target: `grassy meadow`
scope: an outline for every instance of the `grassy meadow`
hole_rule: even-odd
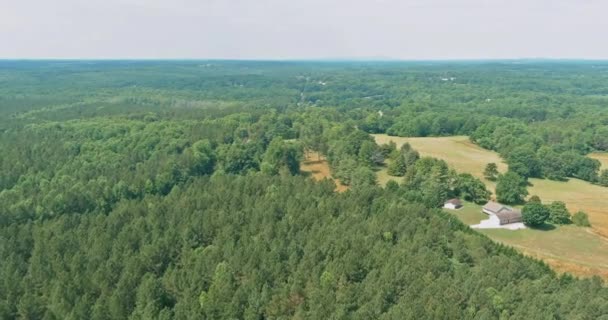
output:
[[[592,232],[590,228],[583,228],[572,226],[548,226],[542,229],[528,229],[515,231],[500,229],[480,229],[476,231],[486,235],[495,241],[515,247],[525,254],[545,261],[559,272],[569,272],[581,276],[587,276],[598,275],[608,280],[608,241]],[[481,210],[481,206],[471,203],[465,202],[463,208],[456,210],[444,210],[456,216],[464,223],[468,225],[476,224],[487,217]]]
[[[501,230],[483,230],[479,231],[497,241],[514,246],[527,254],[543,259],[560,271],[567,271],[583,276],[597,274],[608,279],[608,188],[598,186],[576,179],[562,182],[540,179],[529,179],[532,185],[528,188],[530,195],[537,195],[546,203],[557,200],[565,202],[570,211],[585,210],[589,215],[593,228],[581,228],[573,226],[558,227],[554,230],[523,230],[519,231]],[[407,142],[423,156],[429,156],[445,160],[448,164],[459,172],[467,172],[482,179],[492,192],[496,184],[483,178],[483,171],[486,164],[492,162],[498,165],[499,171],[503,172],[507,171],[507,166],[497,153],[484,149],[470,142],[467,136],[414,138],[392,137],[382,134],[374,135],[376,142],[380,144],[394,141],[398,147]],[[463,209],[450,212],[456,215],[465,223],[470,225],[478,223],[483,217],[479,207],[473,204],[468,204]],[[403,178],[389,177],[384,168],[378,172],[379,183],[384,184],[391,179],[398,180]],[[608,155],[604,155],[604,163],[608,162]]]

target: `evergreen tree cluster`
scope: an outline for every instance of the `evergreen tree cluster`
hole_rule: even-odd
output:
[[[337,195],[331,182],[317,183],[300,176],[269,176],[260,172],[244,176],[224,175],[196,178],[174,189],[167,196],[147,194],[141,199],[123,200],[107,214],[62,215],[56,218],[1,227],[0,318],[61,319],[249,319],[272,318],[340,319],[500,318],[582,318],[599,319],[608,313],[608,292],[599,279],[576,280],[566,275],[559,277],[543,264],[493,242],[440,211],[404,201],[402,191],[365,186]]]

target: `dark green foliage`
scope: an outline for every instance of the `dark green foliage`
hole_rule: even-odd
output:
[[[427,157],[423,157],[407,170],[404,182],[404,187],[409,190],[418,194],[417,199],[429,207],[433,208],[442,206],[445,200],[449,197],[452,187],[450,177],[454,175],[449,169],[445,161]]]
[[[391,158],[394,154],[398,154],[397,153],[396,143],[393,141],[388,142],[390,143],[380,145],[379,148],[380,151],[384,157],[385,158]]]
[[[496,192],[497,200],[500,202],[507,204],[516,204],[523,203],[524,199],[528,194],[527,187],[527,181],[516,173],[511,171],[499,176],[497,180]]]
[[[549,210],[550,214],[548,220],[548,222],[555,224],[568,224],[572,223],[571,216],[564,202],[556,201],[551,203],[551,204],[547,206]]]
[[[473,201],[488,197],[476,179],[453,172],[444,161],[421,157],[410,147],[377,147],[367,132],[391,132],[402,135],[437,135],[470,134],[475,143],[513,157],[512,162],[535,156],[516,148],[533,145],[542,175],[597,179],[598,163],[583,157],[588,151],[608,149],[605,127],[605,86],[600,85],[608,68],[600,63],[590,66],[550,65],[553,76],[546,76],[545,65],[477,64],[358,63],[182,62],[78,62],[0,61],[0,319],[533,319],[598,319],[608,313],[608,291],[598,278],[578,280],[568,276],[558,277],[544,265],[469,229],[453,217],[431,208],[458,194]],[[353,187],[340,195],[331,181],[317,182],[297,175],[302,149],[319,152],[329,160],[333,174]],[[397,153],[403,154],[406,170],[403,186],[390,182],[384,189],[375,185],[374,166]],[[577,212],[572,220],[579,225],[589,224],[585,214]],[[457,74],[454,81],[441,81],[447,72]],[[563,161],[543,161],[558,154]]]
[[[583,227],[591,227],[590,220],[589,222],[588,216],[585,212],[581,211],[579,211],[572,215],[572,221],[575,225]]]
[[[526,201],[529,203],[542,203],[541,199],[537,195],[533,195]]]
[[[509,165],[509,170],[525,178],[534,177],[541,177],[541,171],[540,162],[537,156],[533,146],[524,146],[522,147],[517,147],[509,152],[506,157],[507,164]]]
[[[522,216],[524,224],[531,227],[540,227],[549,219],[550,215],[550,210],[544,205],[540,203],[536,202],[530,202],[525,204],[522,210]]]
[[[548,179],[562,181],[566,179],[566,177],[574,175],[570,170],[569,165],[565,162],[566,158],[552,149],[544,145],[538,152],[538,157],[541,164],[542,171],[544,176]]]
[[[4,244],[1,275],[15,284],[0,291],[0,305],[10,314],[66,318],[83,308],[83,314],[106,315],[112,318],[210,318],[214,319],[291,317],[320,318],[343,315],[349,318],[387,317],[426,318],[463,318],[480,315],[534,318],[546,309],[537,305],[554,305],[551,314],[567,317],[599,318],[608,309],[606,288],[594,280],[562,282],[545,266],[470,231],[453,218],[415,204],[404,205],[400,196],[372,187],[337,196],[329,184],[318,184],[300,177],[273,178],[258,174],[244,177],[224,176],[197,179],[175,190],[167,197],[147,196],[141,200],[122,201],[109,215],[66,215],[34,225],[29,224],[2,228]],[[580,299],[594,301],[592,305],[563,303]],[[55,290],[61,290],[60,296],[50,295]],[[385,308],[377,308],[379,298]],[[497,268],[501,270],[500,278],[494,273]],[[54,304],[55,297],[60,298],[61,304]],[[536,301],[532,305],[520,301]]]
[[[600,175],[598,179],[598,183],[603,186],[608,186],[608,169],[604,169],[606,170],[602,170]]]
[[[488,163],[485,168],[484,171],[484,177],[489,180],[492,181],[496,181],[497,178],[499,174],[498,169],[496,163]]]
[[[218,148],[218,158],[220,163],[219,168],[226,173],[235,174],[243,174],[252,171],[259,170],[260,164],[260,159],[262,156],[261,152],[263,151],[261,144],[236,142],[229,145],[223,145]]]
[[[455,193],[460,196],[465,200],[479,204],[485,204],[490,198],[491,192],[487,190],[487,189],[484,183],[470,174],[465,173],[458,175],[456,184]]]

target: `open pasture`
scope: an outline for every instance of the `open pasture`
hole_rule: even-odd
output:
[[[517,231],[499,230],[483,230],[479,231],[497,241],[514,246],[529,255],[541,258],[560,271],[567,271],[584,276],[596,274],[608,279],[608,188],[594,185],[577,179],[561,182],[542,179],[529,179],[532,185],[528,188],[530,195],[537,195],[546,203],[559,200],[565,202],[571,212],[582,210],[588,213],[593,228],[581,228],[573,226],[560,227],[552,231],[530,230]],[[459,172],[467,172],[482,179],[492,192],[496,184],[483,178],[483,171],[486,164],[492,162],[497,164],[500,172],[505,172],[507,167],[498,154],[475,145],[466,136],[413,138],[395,137],[384,135],[374,135],[377,143],[382,144],[393,140],[398,147],[407,142],[422,155],[442,159]],[[459,216],[464,223],[473,224],[480,217],[478,205],[468,204],[463,210],[450,212]],[[379,174],[380,182],[401,178],[390,177],[382,170]]]

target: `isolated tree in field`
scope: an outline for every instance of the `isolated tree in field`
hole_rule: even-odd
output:
[[[522,214],[522,218],[525,225],[532,227],[537,227],[543,225],[550,215],[550,212],[548,208],[540,203],[532,202],[533,203],[528,203],[523,207]]]
[[[528,200],[527,202],[530,203],[536,202],[537,203],[542,203],[541,198],[536,195],[532,195]]]
[[[400,154],[389,164],[388,169],[388,174],[392,176],[400,176],[398,177],[405,175],[405,174],[407,167],[405,156],[401,154]]]
[[[496,181],[497,178],[499,174],[498,169],[496,163],[488,163],[485,168],[484,173],[484,177],[489,180],[492,181]]]
[[[585,212],[581,211],[577,211],[572,217],[572,221],[575,225],[583,227],[591,227],[591,225],[588,216]]]
[[[401,147],[401,149],[400,147],[401,152],[407,153],[408,152],[413,151],[413,149],[409,143],[407,142],[405,142]]]
[[[548,206],[549,212],[550,210],[550,215],[548,221],[554,224],[568,224],[572,223],[570,214],[564,202],[559,201],[555,201]]]
[[[522,203],[524,199],[528,194],[527,187],[527,181],[516,173],[510,171],[505,174],[498,177],[497,182],[496,191],[497,201],[507,204],[515,204]]]

